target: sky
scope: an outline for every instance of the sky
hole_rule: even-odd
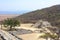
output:
[[[60,4],[60,0],[0,0],[0,11],[18,11],[16,12],[22,11],[26,12],[30,11],[34,11],[35,10],[44,8],[49,7],[51,6]]]

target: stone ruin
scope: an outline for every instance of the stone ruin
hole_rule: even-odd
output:
[[[33,27],[39,28],[42,27],[51,27],[53,26],[49,23],[51,22],[40,20],[34,24]]]
[[[52,33],[56,33],[57,29],[57,27],[51,25],[51,23],[47,21],[43,20],[39,20],[39,21],[35,23],[32,27],[37,28],[38,28],[38,30],[34,32],[37,32],[42,33],[40,32],[47,33],[45,32]]]

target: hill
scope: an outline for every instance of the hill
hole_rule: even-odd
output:
[[[16,19],[20,20],[22,23],[34,23],[41,19],[44,20],[48,21],[54,26],[60,26],[60,5],[55,5],[53,6],[39,10],[37,10],[30,12],[26,13],[15,18]]]

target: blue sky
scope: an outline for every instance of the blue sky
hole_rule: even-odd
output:
[[[44,8],[49,7],[55,5],[60,4],[60,0],[0,0],[0,11],[22,11],[26,10],[27,11],[31,11]]]

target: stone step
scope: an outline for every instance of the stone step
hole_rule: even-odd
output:
[[[7,40],[21,40],[12,35],[5,31],[1,30],[0,29],[0,34]]]

